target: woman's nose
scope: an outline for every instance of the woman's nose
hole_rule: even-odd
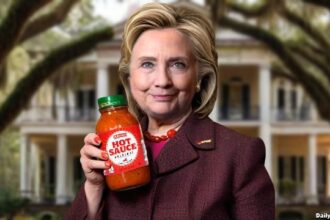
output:
[[[168,87],[172,85],[172,81],[171,80],[170,75],[166,66],[159,66],[155,79],[155,84],[157,87],[161,87],[163,88]]]

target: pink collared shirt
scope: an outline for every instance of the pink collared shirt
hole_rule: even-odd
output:
[[[157,157],[165,145],[167,141],[162,141],[158,143],[147,140],[145,140],[147,148],[150,150],[153,161],[155,161]]]

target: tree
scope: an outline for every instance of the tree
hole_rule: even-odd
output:
[[[6,98],[0,107],[0,133],[16,118],[22,109],[26,107],[33,95],[44,81],[51,76],[60,68],[64,65],[90,51],[100,42],[110,40],[114,34],[110,27],[105,27],[85,33],[83,36],[78,36],[69,42],[49,50],[44,58],[33,66],[23,78],[18,81],[15,88]],[[0,67],[5,66],[8,55],[18,46],[23,44],[59,24],[63,23],[65,19],[74,6],[80,1],[78,0],[13,0],[7,10],[7,13],[0,23]],[[0,70],[0,74],[4,72]]]
[[[19,211],[25,206],[29,203],[29,200],[25,198],[21,198],[17,196],[13,196],[13,194],[6,189],[4,189],[0,187],[0,217],[6,217],[4,218],[10,220],[14,219],[15,214]]]
[[[272,68],[272,72],[285,76],[300,83],[314,101],[320,116],[329,121],[330,117],[329,105],[330,101],[330,42],[329,38],[330,30],[330,2],[327,0],[298,0],[294,1],[276,0],[259,0],[251,1],[229,0],[207,0],[206,3],[211,8],[212,19],[214,23],[224,27],[249,36],[263,43],[278,57],[279,63],[275,63]],[[239,14],[243,19],[234,18],[232,14]],[[252,24],[247,21],[253,19],[258,22]]]

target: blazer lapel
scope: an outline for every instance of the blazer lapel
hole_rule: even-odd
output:
[[[156,174],[162,174],[173,171],[197,159],[198,159],[198,155],[194,148],[191,145],[187,140],[187,139],[182,132],[178,132],[177,135],[168,142],[161,151],[158,156],[154,163],[154,166]]]
[[[209,118],[199,119],[197,114],[191,114],[175,136],[167,142],[155,161],[154,165],[154,169],[156,174],[162,174],[174,171],[198,159],[198,154],[197,149],[204,150],[210,150],[214,149],[214,133],[213,122]]]

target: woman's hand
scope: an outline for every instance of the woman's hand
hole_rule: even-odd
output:
[[[85,145],[82,148],[80,152],[81,157],[80,160],[84,174],[86,178],[86,183],[90,185],[93,185],[99,187],[104,187],[104,181],[103,170],[109,168],[111,164],[110,163],[107,152],[105,151],[100,150],[99,147],[101,143],[101,139],[96,134],[92,133],[89,134],[84,137],[84,141]]]
[[[105,183],[103,174],[103,170],[109,168],[111,164],[110,163],[107,152],[100,150],[98,146],[101,144],[101,140],[95,133],[91,133],[85,136],[84,142],[85,144],[82,148],[80,152],[81,156],[80,160],[86,179],[85,185],[84,186],[87,203],[88,209],[88,219],[95,219],[96,213],[100,206],[103,192],[105,187]]]

